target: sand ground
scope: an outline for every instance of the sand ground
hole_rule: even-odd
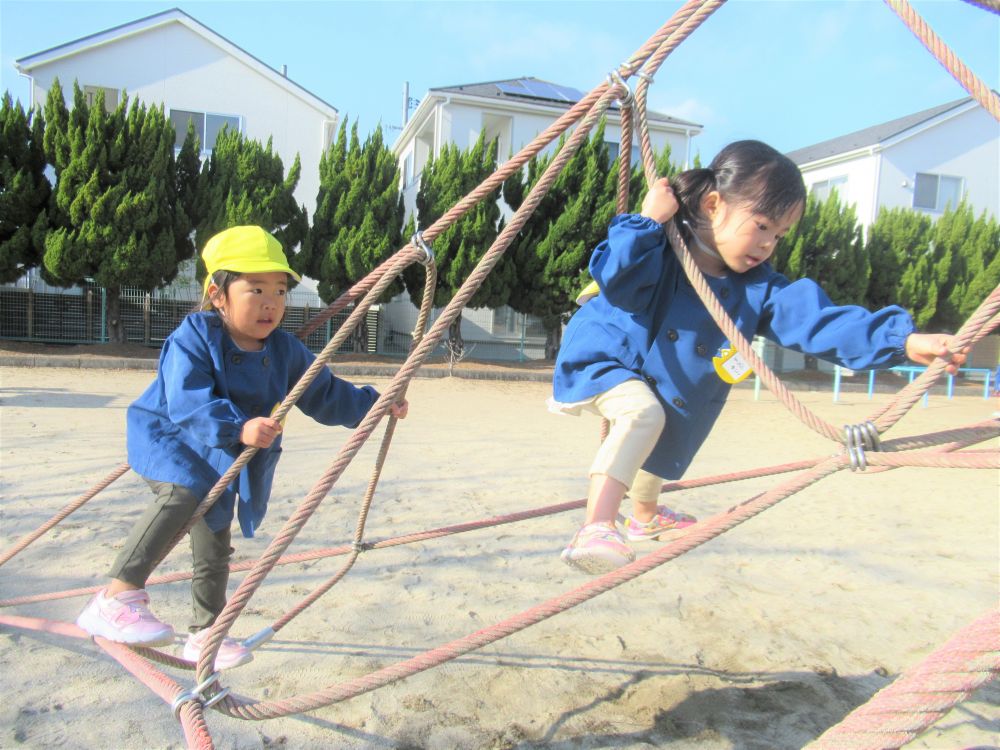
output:
[[[299,716],[258,723],[208,712],[208,726],[219,748],[800,748],[998,601],[998,476],[991,470],[902,469],[883,473],[837,473],[717,539],[608,593],[448,664],[358,697]],[[557,558],[583,516],[577,511],[364,554],[345,580],[258,651],[255,662],[223,675],[235,693],[261,700],[288,698],[342,682],[478,630],[587,582]],[[415,380],[410,388],[411,416],[399,426],[367,526],[369,540],[578,499],[585,493],[585,470],[598,439],[597,419],[552,416],[545,409],[546,384],[446,379]],[[1,550],[7,548],[124,460],[125,407],[150,382],[150,372],[8,367],[0,369]],[[0,626],[0,748],[182,748],[185,740],[168,707],[89,641]],[[149,494],[143,482],[130,473],[1,570],[0,598],[97,584]],[[836,450],[769,397],[737,390],[688,476],[697,477],[827,455]],[[237,562],[257,557],[328,465],[349,432],[320,426],[295,411],[290,417],[269,515],[257,539],[235,539]],[[348,469],[289,551],[300,552],[349,541],[377,446],[372,440]],[[268,625],[341,567],[339,557],[276,568],[232,630],[241,638]],[[1000,746],[1000,686],[984,687],[907,748]],[[976,396],[935,397],[913,409],[886,437],[926,433],[988,419],[998,405]],[[705,518],[780,482],[773,477],[671,494],[670,504]],[[890,397],[848,392],[834,405],[828,392],[801,392],[803,402],[834,425],[860,421]],[[182,582],[154,588],[154,609],[181,629],[186,625],[189,586]],[[80,598],[21,606],[2,612],[72,621],[84,603]],[[187,551],[178,548],[160,570],[186,570]],[[191,674],[168,670],[183,685]],[[637,544],[640,556],[657,543]]]

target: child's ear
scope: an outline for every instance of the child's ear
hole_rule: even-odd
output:
[[[722,202],[721,194],[716,190],[712,190],[703,195],[700,202],[700,206],[702,215],[710,220],[714,218],[720,207]]]
[[[207,298],[213,307],[217,308],[221,308],[225,302],[225,298],[219,286],[213,282],[209,284],[207,291]]]

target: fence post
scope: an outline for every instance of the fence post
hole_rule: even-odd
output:
[[[523,312],[521,315],[521,332],[519,348],[519,362],[525,362],[525,355],[524,351],[526,339],[526,321],[527,315]]]
[[[143,321],[144,325],[143,338],[143,343],[147,345],[150,341],[150,330],[151,326],[150,322],[151,312],[151,292],[146,291],[144,295],[143,304]]]
[[[27,322],[27,335],[29,339],[33,337],[34,298],[33,288],[29,286],[28,291]]]
[[[101,290],[101,314],[100,318],[101,322],[101,326],[99,342],[104,344],[107,340],[106,315],[106,290],[102,285]]]

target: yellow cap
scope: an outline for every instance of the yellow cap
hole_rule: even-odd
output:
[[[212,274],[219,270],[224,270],[239,273],[283,272],[289,274],[297,281],[301,281],[301,276],[290,268],[280,242],[271,234],[258,226],[236,226],[227,229],[213,236],[207,243],[202,253],[202,257],[208,273],[205,284],[207,290]]]

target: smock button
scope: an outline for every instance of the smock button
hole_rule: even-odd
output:
[[[686,406],[686,402],[679,397],[674,397],[672,400],[673,405],[679,409],[684,409]]]
[[[727,287],[722,287],[719,292],[720,296],[724,299],[728,297],[729,295],[729,288]]]
[[[670,329],[667,333],[667,338],[673,342],[678,340],[678,334],[675,329]]]
[[[268,356],[264,356],[262,360],[262,363],[264,367],[268,367],[270,361]]]
[[[242,358],[239,354],[236,354],[232,355],[231,360],[233,364],[240,364],[242,360]]]
[[[644,379],[649,385],[654,386],[656,385],[656,380],[653,376],[649,375],[645,375]]]
[[[707,353],[707,347],[703,344],[698,344],[696,347],[696,353],[704,357]]]

